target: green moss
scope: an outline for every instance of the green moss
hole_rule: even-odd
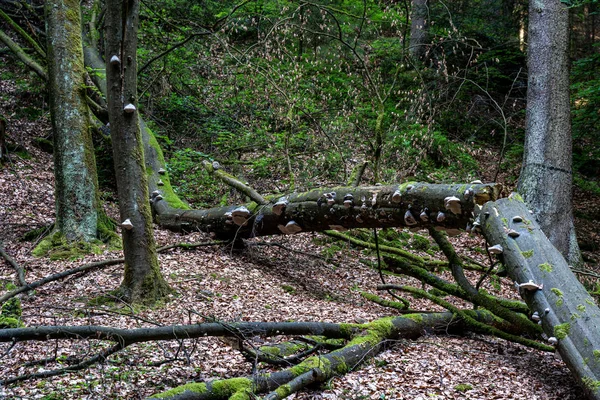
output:
[[[423,321],[423,316],[420,314],[407,314],[403,316],[403,318],[407,318],[412,320],[418,323],[422,323]]]
[[[116,225],[114,221],[110,218],[103,212],[99,212],[98,214],[97,233],[97,238],[110,247],[108,248],[117,250],[122,248],[122,241],[120,236],[116,232]]]
[[[81,258],[89,254],[101,254],[103,251],[102,247],[103,243],[97,239],[90,242],[77,241],[75,242],[68,242],[62,233],[58,232],[55,232],[41,241],[32,252],[33,255],[37,257],[42,257],[47,256],[53,261],[57,260],[70,259],[72,260]]]
[[[457,391],[461,392],[465,392],[473,389],[473,386],[470,384],[458,384],[453,388]]]
[[[22,322],[18,319],[17,318],[0,316],[0,329],[17,328],[18,328],[23,326]]]
[[[174,397],[187,391],[198,393],[202,394],[206,392],[207,388],[205,383],[191,383],[176,387],[168,391],[163,392],[152,396],[149,398],[165,398]]]
[[[288,396],[292,393],[291,387],[289,384],[286,384],[279,386],[275,391],[279,397],[280,398],[282,399]]]
[[[245,378],[229,378],[231,379],[219,380],[211,382],[212,391],[216,396],[221,397],[225,397],[232,396],[240,392],[245,392],[251,390],[252,386],[252,380]]]
[[[281,287],[285,292],[290,294],[294,294],[296,293],[296,289],[292,286],[288,285],[281,285]]]
[[[550,288],[551,292],[559,298],[556,300],[556,304],[557,306],[561,306],[564,304],[563,295],[562,291],[561,291],[557,288]]]
[[[600,360],[600,350],[593,350],[593,355],[596,360]]]
[[[526,251],[521,252],[522,256],[527,259],[532,257],[534,254],[534,249]]]
[[[578,304],[580,305],[576,305],[578,306],[576,307],[578,311],[582,312],[582,313],[586,311],[586,307],[582,304]]]
[[[585,387],[592,392],[595,393],[600,389],[600,381],[594,380],[588,377],[584,377],[583,376],[582,381]]]
[[[581,317],[581,315],[577,313],[573,313],[570,318],[572,322],[573,321],[576,320],[576,319]]]
[[[501,218],[502,221],[505,226],[508,226],[508,219],[503,217],[504,218]]]
[[[554,327],[554,336],[559,340],[563,339],[567,337],[570,331],[570,324],[568,323],[564,323]]]
[[[295,376],[301,375],[313,369],[317,368],[323,371],[327,375],[329,375],[331,368],[331,363],[328,359],[321,357],[317,356],[313,356],[306,359],[301,363],[295,366],[290,369],[291,373]]]
[[[549,273],[553,271],[553,267],[551,264],[547,263],[543,263],[538,265],[538,268],[543,271]]]

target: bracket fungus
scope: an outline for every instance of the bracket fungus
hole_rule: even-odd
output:
[[[444,202],[445,208],[455,214],[460,214],[461,212],[461,208],[460,199],[454,196],[449,196],[444,199]]]
[[[113,55],[110,60],[110,64],[113,66],[117,66],[120,65],[121,62],[119,57],[117,55]]]
[[[512,218],[512,220],[513,222],[518,223],[523,221],[523,218],[520,216],[517,215]]]
[[[342,232],[347,231],[348,229],[341,225],[329,225],[329,227],[330,229]]]
[[[294,234],[302,231],[302,229],[299,224],[292,220],[290,220],[285,226],[281,225],[278,225],[278,227],[282,233],[287,234]]]
[[[124,112],[130,114],[135,112],[136,110],[136,106],[130,103],[124,107]]]
[[[163,181],[159,179],[159,181],[157,183],[158,186],[164,186],[164,182]]]
[[[159,174],[162,175],[166,174],[166,170],[164,168],[160,168],[158,171]]]
[[[519,232],[513,229],[511,229],[507,231],[507,235],[512,238],[516,238],[520,236]]]
[[[400,203],[402,199],[402,196],[400,190],[397,189],[392,195],[392,197],[391,199],[393,203]]]
[[[482,184],[482,181],[480,180],[475,180],[469,183],[473,184]]]
[[[515,283],[515,288],[516,286],[519,290],[519,291],[523,290],[532,291],[542,290],[543,288],[543,284],[537,284],[532,281],[534,280],[529,280],[528,282],[522,283]]]
[[[279,216],[280,215],[284,212],[288,204],[288,200],[282,197],[273,205],[272,209],[273,213]]]
[[[438,222],[442,222],[444,221],[446,217],[444,213],[440,211],[437,213],[436,220]]]
[[[541,318],[538,312],[536,311],[532,314],[531,319],[535,321],[536,321],[536,322],[541,320]]]
[[[133,225],[129,218],[127,219],[121,223],[122,228],[129,230],[133,229]]]
[[[548,343],[554,346],[558,344],[558,339],[555,337],[551,337],[547,339]]]
[[[250,215],[250,211],[245,207],[244,206],[240,206],[231,212],[231,216],[233,221],[236,225],[241,226],[245,225]]]
[[[490,247],[489,246],[487,250],[492,254],[502,254],[504,250],[502,246],[500,244],[496,244],[496,245]]]
[[[325,193],[325,197],[327,198],[327,202],[330,206],[334,204],[335,202],[336,192],[332,192],[330,193]]]
[[[409,226],[416,225],[417,223],[416,219],[414,217],[410,211],[411,210],[407,210],[404,216],[404,220],[407,226]]]
[[[353,203],[353,195],[350,193],[349,193],[345,195],[343,199],[343,203],[345,208],[349,208],[352,207]]]
[[[425,222],[429,221],[428,210],[428,209],[424,208],[426,209],[422,210],[419,216],[421,220]]]

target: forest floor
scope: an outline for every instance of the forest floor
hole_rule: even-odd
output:
[[[196,323],[214,318],[220,321],[286,321],[363,322],[398,313],[367,301],[359,294],[361,290],[373,292],[381,282],[377,271],[362,263],[363,259],[374,260],[374,254],[337,242],[335,252],[325,237],[317,233],[252,240],[242,252],[234,252],[227,247],[209,246],[192,250],[174,249],[159,255],[162,273],[176,291],[168,300],[153,308],[133,308],[123,304],[95,305],[93,300],[107,295],[121,283],[122,265],[108,267],[46,285],[21,298],[24,325],[103,325],[124,328]],[[334,378],[324,385],[289,397],[300,399],[581,399],[582,393],[566,367],[557,355],[534,350],[493,337],[468,334],[464,336],[425,336],[415,341],[401,340],[390,342],[386,350],[343,376]],[[250,375],[253,366],[221,339],[211,337],[167,342],[151,342],[132,346],[103,362],[83,371],[46,379],[29,380],[0,388],[0,399],[139,399],[187,382]],[[75,260],[52,261],[30,255],[35,243],[21,241],[22,235],[31,229],[49,224],[54,220],[53,173],[52,156],[30,145],[31,138],[48,135],[50,122],[44,116],[31,123],[24,118],[10,118],[8,132],[11,140],[24,146],[32,157],[26,160],[13,156],[7,164],[0,166],[0,238],[7,253],[25,269],[28,282],[90,262],[121,257],[121,252],[112,250]],[[70,358],[88,357],[107,347],[96,341],[19,342],[14,346],[0,343],[0,379],[67,366]],[[159,245],[211,241],[205,235],[197,233],[184,236],[157,229],[155,235]],[[453,239],[458,250],[486,262],[475,249],[486,246],[482,238],[465,234]],[[15,282],[15,273],[9,264],[0,259],[0,295],[4,294],[6,283]],[[483,287],[493,293],[515,298],[516,294],[509,281],[503,279],[499,287],[487,282]],[[440,309],[424,301],[411,299],[411,308],[427,310]],[[597,232],[589,225],[583,225],[587,239],[598,244]],[[387,277],[390,283],[418,285],[412,278]],[[1,82],[0,91],[16,90],[6,82]],[[10,111],[15,105],[2,100],[0,107]],[[115,215],[115,204],[107,203],[108,214]],[[35,363],[49,357],[59,360]],[[590,208],[580,212],[588,215],[594,211]],[[588,257],[597,258],[598,253],[588,253]]]

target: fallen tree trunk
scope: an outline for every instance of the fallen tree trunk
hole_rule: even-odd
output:
[[[520,196],[514,194],[509,198],[487,203],[483,208],[481,216],[481,227],[488,242],[502,247],[501,257],[511,277],[517,282],[521,296],[529,306],[533,313],[533,319],[540,319],[543,329],[551,343],[557,343],[557,350],[569,368],[581,381],[590,399],[600,399],[600,310],[586,290],[571,271],[566,261],[557,249],[552,245],[528,211]]]
[[[192,231],[199,230],[215,234],[219,238],[239,238],[329,230],[345,230],[355,228],[372,228],[405,227],[421,229],[433,226],[453,234],[468,230],[476,204],[482,205],[487,201],[497,199],[500,187],[494,184],[463,184],[447,185],[420,183],[405,183],[400,185],[382,186],[321,188],[302,193],[293,193],[287,196],[266,198],[269,203],[264,205],[253,203],[202,210],[183,210],[171,207],[163,198],[160,187],[155,193],[153,203],[157,222],[161,227],[177,231]]]

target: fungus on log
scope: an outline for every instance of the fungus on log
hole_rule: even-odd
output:
[[[586,388],[589,398],[600,399],[600,364],[597,360],[597,354],[600,349],[600,336],[598,332],[600,325],[600,310],[586,290],[571,271],[567,263],[560,253],[550,242],[535,221],[524,217],[508,220],[502,216],[529,216],[529,211],[518,194],[508,198],[485,204],[482,210],[482,231],[489,243],[499,243],[504,249],[501,256],[508,273],[513,280],[520,283],[519,288],[532,290],[519,290],[520,294],[527,303],[532,311],[544,316],[541,320],[543,329],[550,343],[554,345],[569,368],[581,381]],[[517,232],[519,236],[508,237],[510,230]]]
[[[405,227],[420,229],[436,226],[454,234],[465,230],[472,221],[473,214],[476,210],[476,204],[481,205],[487,201],[497,199],[501,188],[496,184],[464,185],[449,185],[418,183],[413,182],[399,185],[381,186],[321,188],[302,193],[293,193],[285,196],[267,197],[263,201],[243,204],[247,214],[237,216],[237,212],[242,206],[221,207],[205,210],[185,210],[171,207],[167,202],[154,202],[153,206],[158,224],[165,228],[177,231],[190,231],[199,230],[213,233],[220,238],[242,238],[289,233],[280,229],[292,221],[301,226],[303,232],[310,232],[334,229]],[[473,196],[459,201],[461,213],[450,212],[446,214],[448,198],[459,198],[466,189],[472,189]],[[401,192],[401,201],[397,203],[395,195]],[[336,194],[345,193],[343,197]]]

